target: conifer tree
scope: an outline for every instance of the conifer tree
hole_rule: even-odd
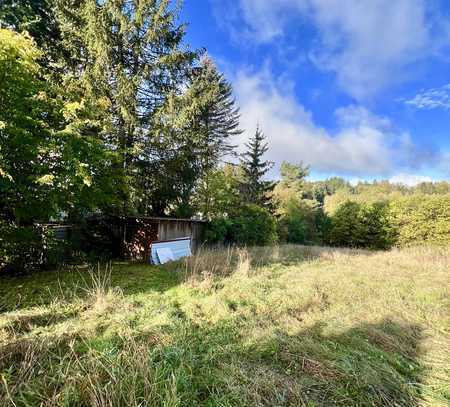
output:
[[[194,71],[194,79],[192,85],[194,92],[194,96],[204,100],[198,111],[195,124],[202,135],[202,146],[203,166],[205,171],[215,167],[220,159],[224,156],[231,153],[235,147],[232,143],[232,138],[243,133],[239,128],[240,113],[232,93],[232,86],[218,70],[213,61],[205,54],[201,59],[199,68]]]
[[[214,62],[205,54],[201,59],[199,67],[194,70],[192,82],[189,91],[189,95],[192,99],[192,105],[196,107],[190,127],[191,131],[195,132],[198,140],[196,155],[199,159],[199,164],[201,172],[200,187],[203,191],[204,201],[201,206],[203,215],[208,218],[212,195],[209,184],[211,172],[214,171],[222,158],[233,153],[235,147],[232,143],[232,138],[242,133],[239,127],[240,112],[232,93],[232,86],[218,70]]]
[[[244,181],[242,186],[243,192],[247,200],[252,203],[263,206],[268,204],[268,194],[273,188],[273,183],[264,180],[264,175],[273,167],[273,163],[263,159],[264,154],[268,151],[268,144],[264,135],[258,125],[255,134],[246,145],[247,150],[242,156],[241,163],[244,173]]]
[[[57,14],[62,34],[64,47],[71,55],[64,80],[67,89],[73,93],[73,111],[84,131],[97,131],[105,146],[116,155],[111,164],[115,170],[114,182],[121,204],[109,209],[116,213],[124,215],[136,212],[146,186],[139,183],[147,177],[139,172],[148,169],[150,163],[158,162],[159,155],[166,144],[159,143],[160,132],[154,121],[155,114],[164,104],[169,94],[181,93],[181,89],[196,53],[180,48],[184,33],[184,26],[176,24],[177,11],[171,8],[171,0],[143,0],[131,2],[127,0],[56,0]],[[83,115],[88,108],[94,120],[87,124]]]

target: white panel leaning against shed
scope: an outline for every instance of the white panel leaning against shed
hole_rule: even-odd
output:
[[[192,255],[191,248],[191,237],[185,237],[181,238],[163,241],[156,241],[152,243],[151,248],[151,255],[149,261],[153,264],[163,264],[169,261],[172,261],[187,257]]]

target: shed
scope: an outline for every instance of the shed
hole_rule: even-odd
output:
[[[174,240],[182,238],[191,238],[191,248],[193,252],[201,245],[203,230],[206,221],[194,219],[137,216],[138,217],[99,216],[86,217],[87,226],[83,230],[79,226],[54,223],[44,225],[54,231],[55,237],[59,240],[71,240],[77,242],[74,247],[81,251],[95,250],[99,247],[106,248],[116,258],[124,258],[132,260],[145,261],[149,260],[152,242]],[[68,252],[63,255],[67,261],[72,256]]]
[[[189,237],[191,240],[191,250],[195,251],[201,243],[203,228],[207,221],[192,219],[156,217],[127,217],[127,229],[125,234],[127,243],[126,257],[138,260],[148,260],[150,255],[150,249],[153,242],[159,241],[174,240]]]
[[[157,241],[170,240],[187,237],[190,237],[192,242],[192,249],[195,250],[201,243],[201,239],[203,227],[206,222],[202,220],[158,217],[138,217],[137,220],[146,221],[156,226],[157,234],[154,240]]]

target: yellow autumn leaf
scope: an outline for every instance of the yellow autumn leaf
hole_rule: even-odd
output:
[[[9,181],[13,181],[13,179],[10,174],[9,174],[1,168],[0,169],[0,177],[2,177],[8,179]],[[1,125],[1,121],[0,123]]]
[[[36,182],[41,185],[53,185],[54,176],[50,174],[47,174],[37,179]]]

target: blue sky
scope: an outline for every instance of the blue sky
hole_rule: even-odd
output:
[[[241,146],[259,122],[269,141],[270,147],[267,157],[276,163],[275,172],[282,160],[309,163],[314,179],[337,174],[351,180],[364,179],[389,179],[410,184],[423,180],[450,179],[450,2],[441,0],[185,0],[180,20],[188,22],[186,41],[194,48],[204,47],[231,83],[241,110],[241,124],[245,132],[237,142]]]

